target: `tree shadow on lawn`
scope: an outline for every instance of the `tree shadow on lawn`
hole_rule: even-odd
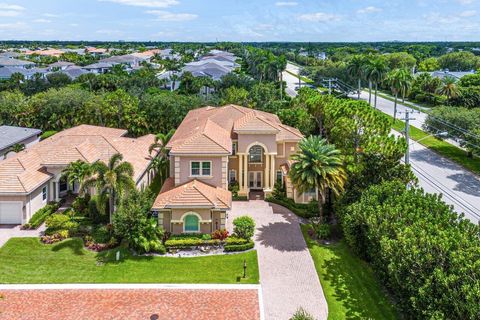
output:
[[[54,252],[58,252],[58,251],[66,249],[70,249],[75,255],[85,255],[83,242],[81,239],[77,238],[73,238],[71,239],[67,239],[59,243],[54,245],[51,250]]]
[[[108,264],[120,264],[128,260],[139,262],[150,261],[154,259],[154,256],[144,256],[146,255],[138,256],[132,255],[130,251],[126,248],[121,246],[115,248],[103,251],[97,253],[96,258],[99,263]],[[118,250],[120,253],[120,259],[117,261],[116,257]]]
[[[358,297],[354,297],[351,292],[356,290],[352,284],[356,282],[356,279],[348,272],[344,270],[346,263],[338,253],[333,250],[334,257],[327,261],[321,266],[324,274],[324,279],[329,282],[334,291],[333,297],[343,305],[346,311],[346,319],[370,319],[371,315],[365,312],[365,306]]]

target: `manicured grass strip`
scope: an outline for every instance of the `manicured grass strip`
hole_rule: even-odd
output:
[[[114,261],[116,250],[108,251],[98,254],[84,249],[81,239],[77,238],[68,239],[55,245],[43,245],[38,238],[11,238],[0,250],[0,283],[225,283],[229,284],[242,283],[259,283],[257,256],[256,251],[229,255],[199,257],[193,258],[178,258],[131,256],[124,249],[122,253],[123,259],[119,262]],[[242,280],[244,258],[247,262],[247,278]]]
[[[309,238],[307,231],[309,226],[302,225],[302,231],[308,246],[328,304],[329,314],[328,320],[355,319],[398,319],[399,317],[395,308],[391,303],[374,276],[373,272],[367,263],[354,256],[343,241],[335,244],[325,245],[321,245]]]
[[[467,157],[466,151],[463,150],[445,141],[432,136],[418,128],[410,125],[410,133],[411,139],[416,141],[424,138],[426,138],[418,142],[421,144],[442,156],[449,159],[454,162],[480,176],[480,159],[476,158],[477,157],[471,158]],[[392,128],[397,131],[402,132],[405,130],[405,123],[397,119],[393,124],[393,117],[386,115],[392,120]]]
[[[314,84],[314,81],[310,79],[300,75],[299,77],[299,75],[292,72],[288,70],[284,70],[288,73],[297,78],[299,78],[304,82],[310,84]]]

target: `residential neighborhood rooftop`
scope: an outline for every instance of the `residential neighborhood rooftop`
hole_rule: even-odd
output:
[[[151,162],[151,158],[147,156],[149,147],[154,142],[154,135],[147,135],[136,139],[125,137],[127,130],[85,125],[81,125],[63,131],[34,145],[11,158],[0,162],[0,193],[28,193],[43,183],[49,180],[51,176],[45,171],[45,166],[64,166],[77,160],[81,160],[91,163],[98,160],[107,161],[115,153],[123,154],[124,160],[131,163],[134,169],[134,180],[139,179]]]
[[[29,128],[3,125],[0,128],[0,150],[5,149],[33,136],[39,135],[42,131],[38,129]]]

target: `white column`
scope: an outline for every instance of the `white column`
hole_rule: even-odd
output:
[[[265,162],[264,179],[264,189],[270,189],[269,182],[269,173],[268,175],[269,170],[270,158],[268,154],[265,154]]]
[[[275,175],[276,177],[275,168],[275,155],[271,155],[271,168],[270,172],[271,176],[271,188],[273,189],[275,182]]]
[[[240,192],[244,191],[243,178],[243,154],[238,154],[239,163],[238,165],[239,171],[238,169],[238,174],[239,184]]]
[[[244,157],[243,166],[244,164],[244,173],[243,171],[244,177],[244,191],[247,192],[248,190],[248,154],[245,154]]]

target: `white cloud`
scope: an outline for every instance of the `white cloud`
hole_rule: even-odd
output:
[[[55,17],[60,17],[60,15],[56,14],[48,13],[44,13],[43,16],[46,17],[54,18]]]
[[[476,15],[477,13],[477,11],[475,10],[466,10],[468,11],[464,11],[460,13],[460,16],[463,17],[472,17]]]
[[[164,21],[188,21],[196,19],[199,15],[188,13],[174,13],[166,11],[158,10],[148,10],[150,11],[146,11],[146,13],[154,15],[157,17],[157,20]]]
[[[369,6],[358,10],[357,13],[360,14],[364,14],[377,13],[383,11],[381,8],[375,7],[373,6]]]
[[[45,19],[36,19],[34,20],[33,21],[33,22],[40,23],[51,23],[51,20]]]
[[[286,1],[280,1],[275,3],[276,6],[297,6],[298,4],[298,2]]]
[[[125,5],[142,7],[159,8],[165,8],[173,6],[179,4],[179,1],[175,0],[100,0],[98,1],[107,2],[111,2]]]
[[[73,27],[77,27],[80,25],[76,23],[72,23],[70,24],[69,25],[69,26]]]
[[[468,5],[474,3],[475,0],[457,0],[457,2],[458,2],[462,5]]]
[[[20,15],[25,8],[21,6],[17,5],[10,4],[4,3],[0,3],[0,17],[15,17]]]
[[[4,3],[0,3],[0,10],[7,10],[20,11],[25,10],[25,8],[21,6],[17,5],[15,5]]]
[[[306,21],[317,22],[327,22],[336,21],[340,20],[340,16],[338,15],[320,12],[316,12],[318,13],[305,14],[299,15],[298,19]]]

